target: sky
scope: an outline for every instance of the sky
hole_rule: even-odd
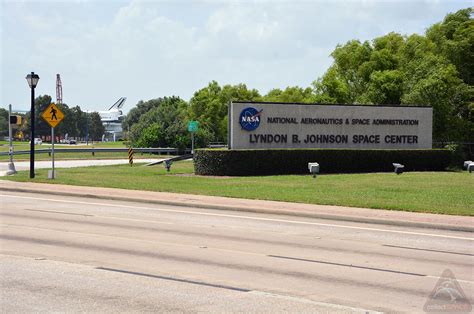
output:
[[[423,34],[430,25],[442,21],[446,14],[474,5],[473,1],[443,0],[421,1],[417,0],[383,1],[370,0],[320,1],[314,0],[218,1],[84,0],[40,1],[0,0],[0,87],[0,107],[7,108],[10,103],[14,110],[28,110],[30,106],[30,90],[24,76],[33,71],[40,76],[35,96],[47,94],[56,99],[56,74],[60,73],[63,87],[63,102],[71,106],[79,105],[83,110],[105,110],[121,97],[128,97],[123,111],[128,112],[138,101],[173,95],[189,100],[193,94],[213,80],[221,85],[243,83],[263,94],[274,88],[284,89],[288,86],[307,87],[325,72],[332,63],[330,55],[336,46],[353,39],[370,40],[393,31],[406,35],[415,33]]]

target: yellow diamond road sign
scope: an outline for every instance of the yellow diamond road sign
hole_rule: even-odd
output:
[[[53,128],[54,128],[64,119],[64,115],[54,103],[51,103],[41,115],[44,120]]]

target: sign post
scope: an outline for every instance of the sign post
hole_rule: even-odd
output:
[[[132,147],[129,147],[128,151],[128,155],[129,161],[130,166],[133,166],[133,159],[134,151]]]
[[[196,133],[198,131],[199,123],[198,121],[189,121],[188,124],[188,131],[191,132],[192,145],[191,154],[194,154],[194,133]]]
[[[9,106],[9,161],[7,175],[15,174],[16,172],[16,170],[13,161],[13,151],[12,136],[12,132],[11,119],[12,115],[11,114],[12,109],[11,108],[11,103]]]
[[[51,134],[52,152],[51,150],[52,158],[52,170],[50,174],[48,174],[48,178],[50,179],[54,179],[55,177],[54,153],[54,128],[64,119],[64,115],[57,106],[53,103],[51,103],[43,112],[41,116],[51,127]]]

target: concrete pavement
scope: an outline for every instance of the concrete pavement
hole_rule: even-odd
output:
[[[430,214],[348,207],[304,204],[283,202],[255,200],[197,195],[117,189],[37,183],[26,183],[0,180],[0,190],[5,191],[33,192],[37,193],[68,196],[84,196],[102,199],[182,206],[223,210],[234,210],[248,212],[285,215],[367,223],[423,228],[430,228],[457,231],[474,232],[474,217]]]

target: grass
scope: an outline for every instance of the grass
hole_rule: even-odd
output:
[[[76,152],[72,153],[61,153],[55,152],[55,160],[66,160],[89,159],[124,159],[128,158],[128,154],[125,152],[107,152],[95,153],[94,157],[91,153],[80,153]],[[72,149],[77,148],[125,148],[124,142],[95,142],[92,146],[92,142],[87,146],[84,144],[73,145],[61,144],[55,144],[55,148],[68,148]],[[29,142],[13,142],[14,147],[14,151],[29,151],[30,147]],[[44,160],[52,160],[48,153],[35,153],[35,160],[41,161]],[[14,155],[14,161],[29,161],[29,154],[23,154],[21,155]],[[6,141],[0,141],[0,152],[9,152],[9,143]],[[133,158],[153,158],[158,157],[158,155],[136,153]],[[41,145],[35,145],[35,150],[43,149],[47,149],[52,146],[48,143],[44,143]],[[5,162],[9,160],[9,155],[5,156],[0,156],[0,162],[4,161]]]
[[[91,141],[87,147],[85,143],[80,143],[76,145],[71,145],[65,144],[55,143],[55,147],[68,148],[85,148],[89,147],[102,148],[121,148],[126,147],[123,141],[119,141],[117,142],[94,142],[93,144]],[[14,150],[17,151],[26,150],[30,150],[30,145],[28,141],[21,142],[17,141],[13,141]],[[9,148],[9,141],[0,141],[0,152],[8,152]],[[50,143],[43,142],[43,145],[35,145],[35,149],[44,149],[50,147]]]
[[[474,176],[466,172],[409,172],[398,176],[392,173],[321,175],[315,180],[309,175],[269,176],[263,177],[206,177],[193,175],[193,164],[189,162],[178,162],[173,164],[171,172],[167,174],[163,166],[145,167],[135,164],[133,168],[127,165],[115,166],[58,169],[58,177],[53,181],[47,179],[47,169],[37,170],[37,177],[32,181],[37,182],[144,190],[244,198],[345,206],[458,215],[474,216],[474,195],[471,190],[474,185]],[[14,176],[5,179],[19,181],[29,181],[28,172],[24,171]]]

